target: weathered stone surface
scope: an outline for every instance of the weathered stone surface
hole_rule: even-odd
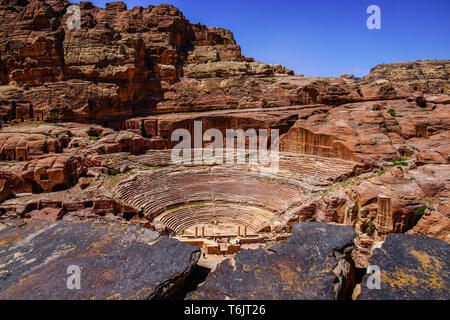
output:
[[[22,180],[29,181],[35,187],[40,187],[43,191],[48,192],[52,191],[56,187],[60,187],[65,188],[74,184],[75,184],[79,176],[85,172],[86,168],[84,167],[80,158],[68,155],[62,155],[58,156],[53,156],[31,161],[25,165],[21,173]]]
[[[450,270],[449,263],[450,245],[444,241],[420,235],[412,235],[390,234],[379,249],[375,249],[373,254],[369,261],[369,265],[375,265],[379,267],[381,272],[381,289],[370,289],[365,285],[372,274],[368,274],[362,279],[361,293],[357,298],[363,300],[367,299],[372,300],[376,299],[399,300],[411,299],[422,300],[434,300],[438,299],[447,300],[450,298],[449,288],[450,284]]]
[[[10,186],[9,181],[4,179],[0,179],[0,203],[11,195],[11,190]]]
[[[429,102],[437,104],[450,104],[450,96],[448,95],[442,95],[440,96],[426,96],[425,99],[426,102]]]
[[[152,116],[137,118],[131,118],[124,123],[127,130],[149,138],[158,138],[160,145],[153,142],[151,148],[163,149],[167,148],[172,149],[179,141],[171,141],[172,133],[177,129],[186,129],[190,132],[192,137],[194,137],[194,127],[195,121],[201,121],[202,135],[209,129],[216,129],[220,130],[224,138],[224,148],[225,146],[226,130],[268,129],[277,126],[282,134],[292,125],[299,114],[310,114],[328,111],[327,107],[313,105],[311,106],[297,106],[282,108],[271,108],[263,109],[224,111],[225,110],[190,114],[172,114]],[[209,143],[204,142],[204,147]]]
[[[161,237],[155,232],[134,226],[122,226],[110,224],[75,221],[63,221],[52,224],[39,220],[32,220],[21,226],[16,219],[15,226],[8,226],[0,231],[0,260],[1,270],[0,299],[147,299],[166,298],[190,271],[200,256],[199,249],[167,237]],[[81,267],[81,290],[71,290],[67,289],[67,269],[71,264]]]
[[[159,141],[152,141],[141,136],[133,132],[127,131],[121,131],[119,132],[112,132],[103,136],[100,140],[89,147],[88,151],[94,151],[101,154],[110,153],[129,152],[135,154],[143,153],[144,151],[152,148],[159,149],[161,144]]]
[[[260,243],[283,240],[289,237],[294,223],[308,221],[345,224],[353,227],[357,235],[352,256],[357,267],[366,267],[374,246],[392,232],[423,234],[448,241],[450,211],[449,200],[450,126],[448,59],[378,65],[362,80],[349,74],[338,77],[303,77],[277,64],[265,64],[243,55],[230,30],[189,23],[179,10],[169,5],[127,8],[124,3],[114,2],[101,9],[88,2],[80,2],[82,14],[81,29],[69,30],[66,25],[68,0],[29,1],[3,1],[0,10],[0,217],[57,220],[82,219],[143,226],[162,233],[191,234],[194,227],[211,226],[215,233],[222,226],[232,237],[240,227],[247,231],[251,240]],[[281,136],[279,170],[268,173],[261,164],[181,165],[171,160],[171,149],[179,142],[170,140],[175,129],[187,129],[192,135],[195,121],[202,120],[202,135],[209,129],[218,129],[224,136],[227,129],[259,130],[278,129]],[[295,296],[294,289],[288,287],[286,295]],[[210,146],[210,141],[204,141],[202,147]],[[245,160],[255,159],[249,152]]]
[[[450,221],[449,217],[450,213],[448,202],[449,197],[448,190],[449,181],[447,165],[435,165],[429,164],[411,170],[406,166],[395,166],[381,174],[367,173],[339,182],[321,194],[310,198],[293,211],[300,221],[319,221],[327,223],[334,222],[353,226],[358,236],[355,240],[355,250],[351,253],[357,267],[367,268],[367,260],[371,254],[372,247],[379,241],[383,241],[389,233],[405,233],[422,234],[448,241],[448,228]]]
[[[12,161],[24,161],[34,159],[49,153],[60,153],[67,144],[70,138],[70,131],[64,128],[56,126],[48,125],[33,126],[25,124],[4,128],[0,131],[0,140],[1,160]]]
[[[281,139],[280,151],[311,154],[319,156],[332,157],[368,163],[399,160],[401,156],[409,156],[417,154],[423,163],[447,163],[449,133],[447,129],[450,118],[449,108],[442,104],[420,108],[413,103],[402,100],[378,103],[368,102],[348,104],[333,108],[327,111],[300,118]]]
[[[419,92],[432,93],[432,92],[445,94],[450,89],[448,81],[450,74],[450,65],[448,60],[424,60],[426,61],[406,62],[402,63],[382,64],[372,68],[370,74],[362,79],[363,82],[386,81],[390,81],[396,89],[405,92]]]
[[[354,281],[353,266],[345,259],[351,249],[355,234],[352,228],[347,226],[329,225],[317,222],[307,222],[293,225],[293,235],[284,243],[275,245],[267,249],[247,250],[237,254],[233,259],[224,261],[209,275],[204,284],[191,294],[187,299],[332,299],[344,297],[349,292],[346,292],[348,284]]]
[[[415,226],[410,230],[406,233],[413,234],[422,234],[427,236],[444,240],[448,243],[450,243],[450,218],[444,214],[435,210],[431,211],[427,208],[424,213],[424,214]]]
[[[229,30],[190,23],[177,8],[169,5],[127,8],[123,3],[108,4],[105,8],[99,8],[88,2],[81,2],[82,20],[80,29],[68,29],[66,22],[69,16],[65,9],[71,4],[64,0],[47,2],[32,0],[25,2],[10,2],[0,7],[0,43],[2,47],[0,62],[0,113],[4,120],[21,119],[49,120],[55,118],[66,121],[115,121],[114,126],[121,127],[119,118],[156,112],[196,111],[322,103],[333,105],[368,100],[376,100],[406,97],[415,92],[442,94],[448,90],[448,61],[429,61],[376,66],[364,79],[347,76],[339,78],[321,78],[294,76],[293,72],[278,64],[270,65],[242,56],[240,47]]]
[[[11,189],[14,193],[31,192],[49,192],[69,188],[76,184],[78,178],[86,172],[86,167],[82,158],[78,156],[63,154],[56,154],[31,160],[25,163],[20,163],[12,164],[6,168],[0,168],[0,177],[8,181]]]
[[[105,9],[98,8],[87,2],[81,3],[82,18],[81,29],[69,29],[65,23],[70,15],[65,12],[70,3],[64,0],[47,3],[39,0],[34,0],[27,2],[12,2],[1,6],[0,37],[2,52],[0,63],[0,79],[5,88],[0,91],[0,112],[4,120],[25,119],[47,120],[55,117],[61,120],[84,120],[97,121],[135,114],[152,112],[166,90],[165,86],[181,78],[184,73],[200,74],[194,69],[206,67],[200,63],[206,62],[212,64],[209,68],[232,76],[236,65],[242,64],[249,74],[293,73],[278,65],[272,66],[245,60],[230,31],[223,29],[190,24],[179,10],[169,5],[150,6],[146,8],[136,7],[129,11],[124,3],[108,4]],[[183,70],[185,60],[190,66]],[[1,92],[5,93],[8,99],[3,99]]]
[[[358,93],[359,85],[353,80],[346,80],[338,78],[325,78],[294,76],[280,66],[272,66],[259,63],[228,63],[216,63],[193,68],[202,71],[197,74],[193,73],[188,73],[191,77],[184,77],[178,82],[163,87],[168,91],[164,93],[162,101],[158,102],[156,108],[159,113],[164,113],[180,111],[186,112],[199,111],[205,111],[215,109],[235,109],[276,107],[319,103],[335,105],[358,101],[397,98],[399,94],[387,84],[371,84],[370,91],[365,98]],[[187,68],[192,68],[188,64]]]

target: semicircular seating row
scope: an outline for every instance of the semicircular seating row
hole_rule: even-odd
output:
[[[293,180],[300,182],[304,181],[309,184],[313,183],[322,186],[325,184],[334,182],[343,176],[350,176],[358,164],[354,162],[344,160],[335,158],[327,158],[310,155],[291,154],[285,153],[280,153],[279,164],[280,169],[276,175],[278,177]],[[151,150],[153,151],[139,157],[140,161],[149,165],[163,167],[171,165],[171,154],[170,150]],[[247,163],[243,165],[233,164],[228,165],[224,163],[220,166],[227,166],[236,169],[247,170],[252,167]],[[196,166],[192,165],[191,168]]]
[[[198,225],[212,225],[217,222],[225,224],[247,226],[250,233],[255,233],[259,232],[267,226],[267,222],[277,216],[274,213],[260,208],[248,206],[241,206],[237,204],[210,204],[197,204],[193,206],[188,205],[173,209],[168,210],[158,216],[155,220],[159,221],[172,231],[177,233],[190,227]]]
[[[146,215],[153,218],[167,210],[181,205],[206,202],[237,203],[261,208],[274,213],[280,214],[287,210],[290,206],[301,203],[304,199],[304,193],[298,186],[274,179],[265,178],[253,173],[241,170],[215,171],[209,170],[199,171],[183,170],[172,172],[160,170],[150,174],[144,175],[140,174],[118,184],[115,190],[116,195],[125,203],[139,210],[143,209]]]

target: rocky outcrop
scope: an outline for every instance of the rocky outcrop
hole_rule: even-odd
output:
[[[361,160],[353,155],[349,148],[347,147],[340,141],[331,135],[319,133],[314,133],[302,127],[294,127],[282,138],[280,147],[282,151],[294,153],[315,155],[323,157],[340,158],[345,160],[356,161]]]
[[[187,299],[234,299],[238,300],[257,299],[335,299],[347,297],[355,281],[352,262],[348,259],[355,233],[351,227],[325,224],[317,222],[307,222],[294,225],[293,234],[285,243],[278,244],[266,249],[247,250],[237,254],[234,258],[223,262],[208,276],[204,284],[191,294]]]
[[[367,287],[367,283],[375,284],[375,280],[369,278],[374,276],[373,273],[365,275],[362,281],[361,292],[357,299],[364,300],[438,300],[448,300],[450,297],[448,290],[450,283],[449,255],[450,251],[450,245],[444,241],[424,236],[414,235],[390,234],[379,249],[375,249],[373,254],[368,263],[379,267],[380,274],[379,275],[380,285],[379,289],[370,285]]]
[[[405,171],[404,176],[398,177],[394,176],[392,171],[378,177],[375,177],[363,182],[355,188],[360,209],[359,212],[362,221],[364,216],[374,222],[375,234],[400,233],[405,232],[413,226],[419,217],[415,214],[415,210],[427,205],[422,199],[429,199],[429,207],[435,205],[438,209],[440,205],[439,198],[446,197],[449,180],[444,168],[434,167],[430,165],[417,170]],[[356,226],[357,229],[364,230],[368,223],[364,223],[360,226]],[[377,212],[376,217],[371,215],[372,209]]]
[[[448,60],[425,60],[425,61],[385,64],[378,65],[371,69],[370,74],[362,79],[362,82],[389,81],[398,91],[413,93],[415,92],[434,93],[439,93],[443,94],[449,92],[450,88],[448,81],[450,74],[450,64]]]
[[[274,107],[315,104],[328,104],[335,105],[366,100],[398,98],[398,94],[387,84],[370,84],[366,91],[366,96],[362,97],[359,92],[363,90],[356,81],[337,78],[305,78],[300,76],[282,75],[273,72],[271,66],[262,64],[254,65],[241,63],[234,63],[220,64],[220,66],[202,66],[199,74],[187,73],[194,78],[183,77],[180,81],[168,86],[162,101],[157,104],[157,112],[162,113],[181,111],[183,112],[202,111],[217,109],[234,109]],[[229,66],[231,70],[224,69],[225,66]]]
[[[0,218],[44,219],[52,223],[63,219],[69,231],[77,229],[72,218],[110,223],[112,231],[122,225],[132,224],[174,235],[187,242],[199,244],[198,231],[212,243],[210,252],[235,252],[239,247],[216,241],[216,236],[243,238],[243,247],[262,246],[258,250],[242,252],[221,265],[191,297],[196,298],[330,299],[349,298],[355,281],[353,267],[366,268],[374,249],[392,233],[422,234],[449,241],[449,212],[450,110],[448,60],[412,62],[378,65],[363,79],[347,74],[340,77],[304,77],[278,64],[266,64],[244,56],[229,30],[190,23],[179,10],[169,5],[127,8],[124,3],[114,2],[101,9],[88,2],[81,2],[81,29],[70,29],[67,25],[69,1],[64,0],[5,0],[0,5]],[[173,159],[171,149],[180,142],[171,140],[176,129],[183,129],[191,133],[191,144],[199,140],[203,148],[213,146],[229,130],[248,131],[243,146],[250,147],[249,134],[268,129],[267,142],[260,140],[259,148],[276,146],[271,129],[279,129],[279,157],[269,165],[255,155],[256,145],[244,152],[245,162],[221,161],[219,149],[213,162],[205,153],[202,163],[182,163]],[[27,254],[23,264],[18,251],[5,258],[27,274],[27,262],[38,258]],[[27,292],[36,293],[34,278],[19,279],[15,276]],[[136,287],[126,284],[114,298],[131,297]],[[113,271],[97,270],[111,279],[122,272],[112,259]],[[94,239],[92,224],[73,236]],[[93,284],[94,296],[107,298],[103,283]],[[158,283],[154,289],[142,288],[145,297],[161,296]],[[44,230],[55,228],[57,234],[64,234],[59,222],[53,226],[35,226]],[[202,121],[202,132],[194,132],[195,121]],[[124,249],[126,258],[142,251]],[[264,250],[268,243],[283,241],[287,241]],[[61,254],[40,249],[43,256]],[[25,227],[17,229],[17,234],[29,234]],[[127,270],[135,271],[142,267],[131,264]],[[36,281],[48,281],[45,275],[39,274]],[[339,223],[348,227],[327,225],[321,223]],[[146,275],[135,275],[146,281]]]
[[[4,179],[0,179],[0,203],[2,202],[10,196],[12,192],[11,191],[10,185],[9,181]]]
[[[100,154],[111,153],[125,152],[129,152],[135,154],[143,153],[145,150],[152,149],[158,149],[162,148],[162,144],[160,141],[147,139],[135,133],[128,131],[121,131],[119,132],[112,132],[104,136],[97,142],[90,146],[88,150],[90,151],[94,151]]]
[[[82,163],[82,159],[69,155],[63,155],[59,156],[51,156],[41,159],[32,161],[26,164],[22,170],[21,175],[23,180],[31,182],[32,186],[39,188],[46,192],[54,191],[58,188],[66,188],[73,185],[86,170]]]
[[[450,117],[448,107],[443,104],[430,104],[424,108],[420,108],[413,102],[399,100],[393,101],[352,103],[329,109],[325,112],[317,113],[307,116],[300,117],[285,135],[281,137],[280,150],[288,152],[338,158],[371,164],[382,164],[388,161],[398,160],[402,157],[410,157],[416,154],[421,163],[448,163],[448,143],[449,137],[447,128]]]
[[[13,223],[0,230],[0,262],[2,266],[0,273],[2,280],[0,287],[0,299],[153,299],[168,298],[190,272],[200,256],[199,249],[167,237],[160,237],[158,233],[134,226],[124,226],[101,223],[75,221],[61,221],[53,224],[40,220],[33,220],[23,224],[17,220]],[[68,270],[71,265],[80,269],[80,289],[69,290],[67,283],[72,284]]]
[[[16,193],[29,192],[48,192],[60,190],[68,188],[77,183],[79,177],[84,174],[87,170],[82,158],[78,156],[61,154],[59,155],[53,155],[29,161],[22,165],[14,165],[6,170],[4,168],[0,169],[0,177],[8,181],[11,190]]]
[[[0,153],[1,160],[12,161],[23,161],[35,159],[44,155],[51,153],[61,153],[64,147],[66,147],[70,139],[71,133],[70,131],[62,127],[49,125],[31,126],[25,124],[21,125],[17,125],[2,129],[0,133]]]
[[[450,220],[449,216],[439,212],[435,210],[425,209],[423,215],[416,225],[406,233],[411,234],[421,234],[429,236],[435,238],[441,239],[450,244]]]
[[[282,67],[246,61],[235,42],[230,31],[222,29],[190,24],[179,10],[170,5],[150,6],[146,8],[136,7],[129,11],[124,3],[110,3],[103,9],[86,2],[80,3],[81,17],[81,29],[68,29],[66,22],[71,14],[65,12],[70,3],[64,0],[47,3],[40,0],[34,0],[29,2],[9,2],[1,6],[0,37],[2,52],[0,63],[0,83],[7,86],[8,99],[0,99],[0,108],[4,120],[23,119],[46,120],[56,118],[60,120],[97,121],[140,113],[151,113],[170,84],[180,79],[184,74],[195,77],[205,71],[209,73],[235,75],[242,70],[244,75],[251,74],[273,75],[277,73],[293,73]]]
[[[289,127],[294,123],[299,114],[310,114],[326,111],[327,107],[310,106],[306,107],[297,106],[290,108],[281,108],[276,110],[268,109],[248,111],[216,111],[197,114],[171,114],[128,119],[125,123],[125,128],[144,137],[151,138],[157,138],[162,144],[158,148],[154,143],[151,148],[164,149],[171,149],[180,142],[178,141],[172,141],[172,133],[178,129],[187,129],[191,134],[193,148],[195,135],[194,128],[195,122],[201,122],[202,133],[202,140],[205,133],[210,129],[215,129],[219,130],[224,138],[224,148],[226,145],[226,130],[242,130],[246,131],[250,129],[259,130],[263,129],[268,130],[268,141],[270,145],[270,128],[279,128],[281,134],[286,132]],[[204,140],[203,145],[207,146],[210,142]]]
[[[403,166],[395,166],[383,174],[377,175],[367,174],[338,183],[337,187],[332,187],[323,194],[310,199],[297,208],[295,212],[300,221],[319,221],[327,223],[339,223],[353,226],[358,236],[355,240],[355,250],[351,253],[357,267],[366,268],[373,247],[379,241],[384,241],[389,233],[406,233],[421,234],[442,239],[448,241],[448,226],[450,222],[448,199],[448,181],[447,166],[429,164],[415,169],[409,169]]]
[[[78,121],[91,121],[120,128],[124,118],[136,115],[159,113],[262,107],[272,107],[319,103],[335,105],[366,100],[392,99],[407,96],[411,90],[402,83],[418,79],[416,91],[440,94],[448,90],[448,61],[440,61],[376,66],[370,75],[362,80],[354,77],[328,78],[303,78],[282,66],[257,62],[242,55],[240,47],[229,30],[190,23],[177,8],[169,5],[127,8],[124,3],[117,2],[109,4],[104,8],[99,8],[88,2],[81,2],[81,29],[67,28],[69,2],[63,0],[48,2],[32,0],[27,2],[9,1],[0,7],[0,42],[2,49],[0,63],[0,114],[5,122],[15,119]]]

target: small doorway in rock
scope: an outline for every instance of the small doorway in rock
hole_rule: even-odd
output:
[[[41,186],[34,182],[32,184],[32,193],[43,193],[44,191]]]
[[[132,212],[124,212],[123,216],[126,221],[130,221],[133,217],[135,217],[136,214]]]
[[[63,191],[68,189],[67,185],[65,184],[58,184],[54,186],[51,191],[54,192],[59,191]]]
[[[49,175],[46,173],[42,173],[39,178],[39,180],[44,181],[50,180],[49,179]]]

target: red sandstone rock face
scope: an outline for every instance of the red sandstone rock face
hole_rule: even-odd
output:
[[[432,61],[378,66],[363,80],[352,77],[330,78],[302,78],[280,65],[271,65],[254,61],[243,56],[230,31],[224,29],[190,24],[179,10],[169,5],[127,8],[123,3],[110,3],[104,9],[95,7],[89,1],[80,4],[82,14],[81,29],[68,29],[65,23],[69,15],[64,12],[70,3],[63,0],[47,2],[33,0],[29,2],[8,2],[0,8],[0,42],[2,50],[0,61],[0,81],[5,87],[0,88],[0,113],[4,120],[16,119],[94,121],[100,123],[110,120],[108,125],[121,126],[112,119],[139,114],[261,107],[270,107],[315,103],[340,104],[365,100],[388,99],[406,96],[410,93],[409,82],[419,91],[430,93],[442,93],[448,91],[448,63],[444,61]]]
[[[394,167],[383,175],[364,180],[355,186],[350,185],[344,188],[325,195],[320,199],[316,199],[305,205],[298,213],[302,221],[316,220],[326,222],[334,222],[353,225],[358,236],[355,242],[357,249],[352,253],[357,266],[365,266],[367,257],[371,254],[371,249],[376,241],[383,241],[389,233],[419,233],[448,241],[448,228],[450,221],[450,208],[448,204],[450,180],[448,166],[427,165],[417,169],[409,170],[405,168]],[[424,209],[426,214],[422,215]]]
[[[49,4],[38,0],[34,0],[26,4],[12,2],[1,7],[0,36],[2,51],[0,62],[1,85],[12,85],[10,90],[15,91],[8,105],[3,106],[3,115],[8,119],[22,118],[16,114],[16,102],[24,106],[23,117],[44,121],[55,116],[62,120],[98,120],[154,111],[156,103],[162,100],[165,87],[176,81],[186,73],[199,73],[203,62],[219,63],[210,68],[229,75],[238,75],[233,70],[243,70],[243,74],[255,74],[270,75],[287,72],[283,67],[249,62],[242,57],[230,31],[218,28],[210,28],[200,25],[191,25],[178,9],[168,5],[136,7],[128,11],[124,3],[110,3],[103,10],[85,1],[80,5],[82,14],[81,29],[68,29],[65,22],[68,17],[64,12],[69,3],[65,1],[54,1]],[[190,68],[183,68],[185,61],[189,63]],[[32,83],[38,87],[25,86]]]
[[[158,139],[163,144],[159,147],[153,143],[152,148],[162,149],[174,147],[179,141],[171,141],[171,137],[173,132],[178,129],[186,129],[190,132],[192,137],[194,137],[194,125],[196,121],[201,121],[202,131],[202,136],[209,129],[219,129],[225,139],[227,129],[234,130],[241,129],[245,131],[249,129],[262,129],[279,128],[281,134],[285,133],[288,129],[293,124],[300,114],[312,114],[316,112],[323,112],[329,108],[314,106],[301,107],[297,106],[290,108],[282,108],[274,110],[268,109],[263,110],[241,111],[219,111],[207,113],[195,114],[176,114],[153,116],[138,118],[131,118],[125,122],[125,128],[130,131],[148,138]],[[204,142],[205,147],[208,142]]]
[[[24,125],[5,128],[0,132],[0,141],[1,159],[8,161],[23,161],[36,158],[51,153],[60,153],[67,144],[71,134],[69,130],[59,127],[49,125],[35,126],[30,126]]]
[[[20,219],[20,228],[17,224],[1,225],[0,241],[2,260],[10,269],[2,268],[2,271],[11,270],[11,277],[2,283],[0,295],[1,299],[74,299],[85,300],[94,298],[99,299],[169,299],[173,291],[166,289],[177,287],[194,267],[200,256],[200,249],[167,237],[162,237],[158,234],[140,227],[132,226],[128,227],[107,223],[72,221],[60,221],[53,223],[40,220],[26,221]],[[67,262],[76,265],[82,265],[91,271],[83,280],[87,290],[67,290],[67,286],[61,286],[59,279],[67,274]],[[34,258],[25,257],[28,264],[18,258],[20,253],[26,252]],[[18,252],[12,252],[10,248],[18,245]],[[17,265],[18,260],[24,262],[22,266]],[[130,279],[134,279],[134,285],[129,285]]]
[[[372,68],[370,74],[362,79],[363,82],[385,81],[386,80],[391,82],[397,90],[405,92],[445,93],[449,93],[450,87],[448,81],[450,74],[450,64],[448,60],[426,60],[422,61],[402,63],[382,64]]]
[[[61,77],[64,57],[61,42],[64,35],[58,15],[53,9],[51,5],[41,1],[34,1],[30,3],[17,1],[10,1],[1,4],[2,18],[0,22],[0,41],[2,50],[0,63],[2,75],[1,78],[3,84],[8,84],[8,82],[21,83],[41,83],[44,81],[54,81]]]
[[[59,187],[65,188],[74,184],[83,172],[84,168],[79,164],[80,160],[74,157],[61,155],[63,156],[49,157],[32,161],[26,164],[22,170],[21,177],[26,181],[31,181],[33,186],[38,185],[43,191],[48,192],[52,191]]]
[[[0,176],[7,181],[12,191],[16,193],[29,192],[50,192],[59,189],[67,188],[73,185],[86,170],[82,162],[81,158],[69,155],[54,155],[32,160],[23,165],[19,165],[12,166],[9,170],[1,169]]]
[[[424,215],[413,229],[406,233],[413,234],[423,234],[432,237],[444,240],[448,243],[450,243],[450,219],[447,213],[447,216],[437,211],[431,211],[427,209]]]
[[[68,1],[4,1],[0,8],[0,115],[3,125],[0,134],[0,217],[55,220],[85,219],[139,225],[162,232],[181,233],[200,224],[214,227],[221,223],[245,228],[259,242],[287,239],[297,221],[317,221],[350,225],[356,232],[352,257],[357,266],[365,267],[374,247],[390,233],[418,233],[449,241],[449,169],[450,153],[449,60],[413,62],[375,66],[362,80],[349,74],[336,78],[302,77],[280,65],[270,65],[242,56],[240,47],[229,30],[192,24],[174,7],[168,5],[128,8],[121,2],[107,4],[106,9],[98,8],[87,2],[81,2],[82,18],[81,30],[69,30],[66,25]],[[181,165],[171,162],[170,151],[178,142],[170,140],[175,129],[186,129],[193,135],[194,122],[202,120],[202,135],[210,128],[219,129],[225,137],[226,129],[280,129],[280,170],[271,174],[260,174],[258,165]]]
[[[132,132],[126,131],[121,131],[119,132],[112,132],[102,138],[96,143],[90,147],[92,151],[93,150],[100,154],[111,153],[125,152],[129,152],[135,154],[143,153],[144,151],[152,148],[159,149],[161,145],[161,141],[157,140],[152,140],[144,138],[142,136]]]
[[[450,116],[448,107],[442,104],[431,104],[425,108],[418,107],[414,102],[397,101],[385,101],[381,103],[366,102],[345,105],[330,109],[327,113],[316,114],[306,118],[299,119],[286,135],[281,138],[280,150],[289,152],[310,154],[328,157],[334,157],[361,162],[377,162],[397,160],[402,156],[411,156],[416,154],[419,162],[426,163],[448,163],[449,145],[449,137],[448,128]]]
[[[11,192],[10,185],[9,181],[4,179],[0,179],[0,202],[2,202],[11,195]]]
[[[355,240],[356,249],[352,254],[356,265],[360,267],[367,267],[367,258],[371,255],[373,247],[379,241],[383,241],[389,233],[404,233],[421,234],[449,241],[450,208],[448,204],[450,183],[448,165],[426,165],[415,169],[410,170],[405,167],[396,166],[380,176],[364,175],[344,183],[336,188],[332,188],[323,195],[308,200],[298,208],[295,214],[298,215],[300,221],[317,221],[353,225],[358,236]]]

